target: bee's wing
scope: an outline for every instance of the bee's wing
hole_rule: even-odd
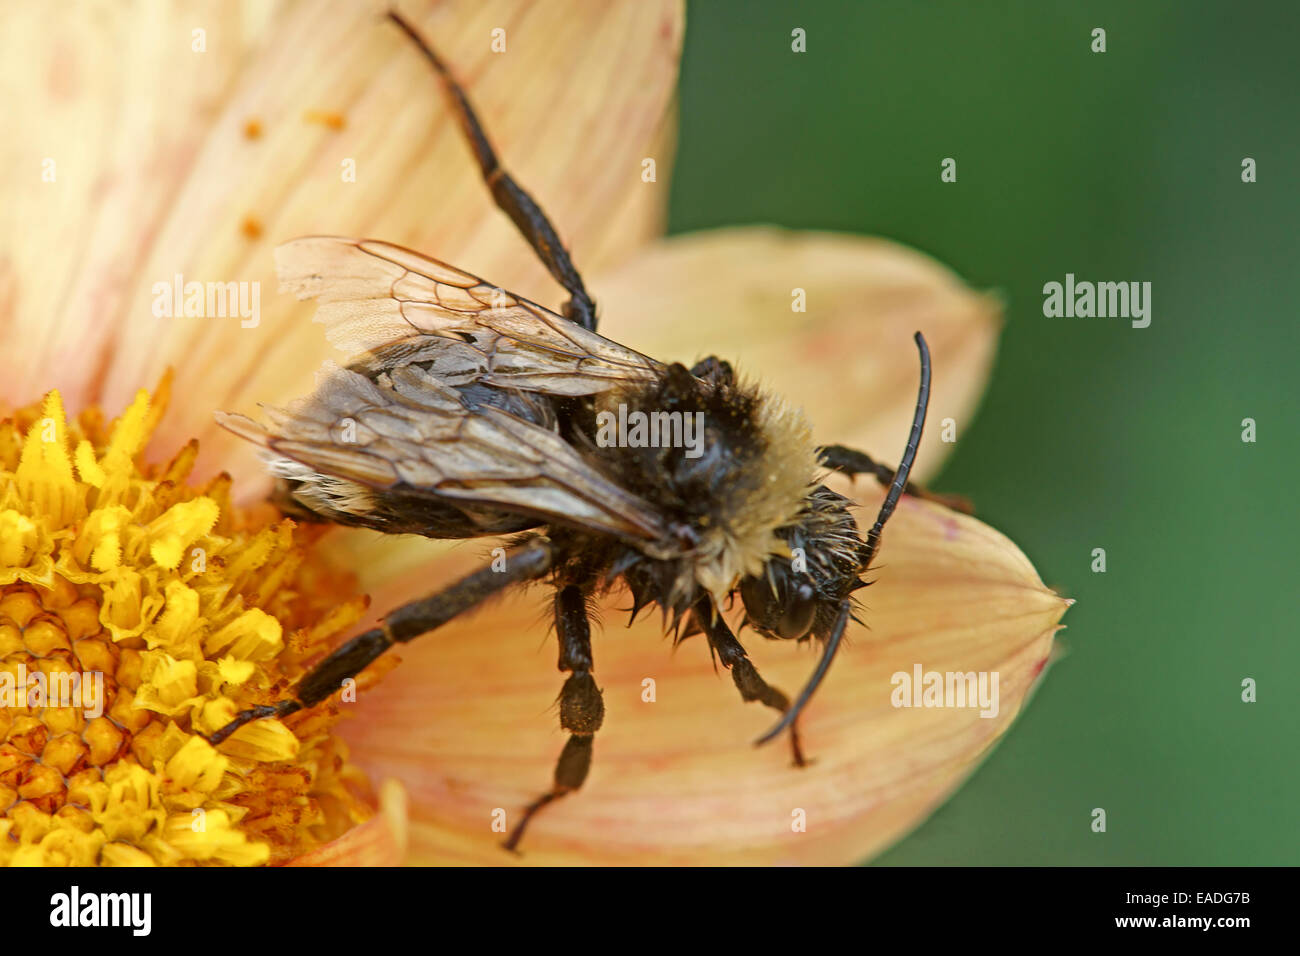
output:
[[[302,463],[317,472],[373,488],[467,504],[467,514],[486,506],[633,539],[658,540],[665,536],[665,522],[650,504],[605,478],[556,433],[494,406],[468,403],[460,394],[418,365],[401,366],[372,378],[358,371],[328,363],[319,376],[315,392],[283,409],[265,408],[269,421],[266,426],[240,415],[218,413],[218,421],[228,429],[263,446],[274,455]]]
[[[530,301],[493,286],[468,273],[399,246],[383,242],[332,237],[306,237],[286,243],[275,251],[281,290],[320,302],[315,321],[325,324],[330,343],[355,356],[351,364],[374,371],[419,361],[447,384],[458,385],[473,381],[556,395],[590,395],[622,382],[655,380],[663,373],[662,364],[590,331]]]
[[[564,396],[596,394],[622,383],[656,380],[664,366],[478,278],[404,248],[376,241],[311,236],[285,244],[276,253],[282,290],[320,301],[316,320],[325,324],[331,342],[354,356],[346,369],[328,363],[313,393],[283,409],[269,408],[266,427],[242,416],[220,413],[218,421],[234,432],[319,473],[369,486],[519,513],[635,539],[662,540],[666,523],[652,505],[606,478],[546,424],[547,414],[528,415],[529,393]],[[518,415],[485,401],[469,401],[457,386],[488,385],[518,397],[507,403]]]

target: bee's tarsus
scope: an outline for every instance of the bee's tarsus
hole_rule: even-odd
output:
[[[286,716],[302,709],[303,704],[296,700],[285,700],[272,705],[264,705],[247,709],[238,713],[230,722],[206,738],[213,747],[218,746],[244,725],[260,719]]]
[[[514,827],[502,845],[509,851],[516,852],[530,822],[539,811],[551,803],[579,789],[589,772],[593,749],[593,735],[573,733],[569,738],[557,762],[553,788],[529,804],[525,809],[519,823]]]
[[[718,660],[731,672],[733,680],[744,701],[758,701],[784,714],[790,711],[789,699],[783,692],[767,683],[750,660],[743,646],[720,615],[712,615],[711,603],[706,599],[697,603],[692,613],[708,638],[710,648]],[[789,724],[793,766],[806,766],[808,762],[804,755],[797,725],[793,721]]]
[[[554,615],[559,648],[558,669],[571,673],[563,685],[559,699],[561,728],[571,734],[556,763],[553,787],[526,807],[520,820],[502,846],[515,853],[530,820],[547,804],[581,788],[590,770],[595,735],[603,723],[604,713],[603,697],[592,675],[593,662],[587,597],[590,581],[581,586],[570,582],[558,588],[554,601]]]

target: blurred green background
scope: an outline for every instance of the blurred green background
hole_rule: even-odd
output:
[[[1300,649],[1295,621],[1298,508],[1286,485],[1300,473],[1297,307],[1300,138],[1300,6],[1294,3],[778,2],[713,0],[690,5],[681,83],[681,130],[670,221],[673,233],[743,222],[883,235],[930,253],[979,288],[998,288],[1007,300],[1007,321],[992,384],[935,487],[971,495],[981,517],[1013,538],[1034,561],[1046,583],[1077,599],[1061,635],[1066,650],[1008,736],[963,788],[921,828],[878,860],[881,864],[1300,864],[1300,829],[1297,825]],[[1152,324],[1137,330],[1121,319],[1044,318],[1042,286],[1069,273],[1080,279],[1152,281]],[[957,159],[957,183],[939,181],[943,157]],[[1089,570],[1095,546],[1107,549],[1107,574]],[[1107,53],[1090,52],[1092,28],[1107,30]],[[1240,702],[1245,677],[1258,681],[1258,703]],[[1094,806],[1107,810],[1106,834],[1089,829]],[[1258,182],[1241,182],[1242,158],[1256,159]],[[807,31],[807,53],[790,52],[794,27]],[[1258,422],[1257,444],[1240,441],[1245,417]]]

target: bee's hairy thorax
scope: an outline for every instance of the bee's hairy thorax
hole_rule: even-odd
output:
[[[818,467],[810,431],[801,413],[771,393],[737,380],[729,365],[711,357],[690,370],[679,364],[669,365],[659,382],[602,393],[566,408],[561,420],[569,441],[584,451],[599,470],[673,519],[673,537],[668,541],[622,549],[610,562],[614,572],[625,574],[637,600],[653,600],[679,613],[703,591],[721,600],[743,575],[760,574],[769,556],[789,553],[788,542],[777,532],[794,524],[806,507]]]

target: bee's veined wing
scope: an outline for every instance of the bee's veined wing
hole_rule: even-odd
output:
[[[664,373],[662,364],[588,330],[541,306],[493,286],[468,273],[399,246],[380,241],[330,237],[303,237],[276,248],[276,261],[281,290],[320,302],[315,321],[325,324],[331,344],[355,356],[350,364],[375,371],[420,361],[446,384],[461,385],[474,381],[555,395],[585,395],[600,392],[620,383],[654,380]]]
[[[282,409],[266,407],[267,426],[240,415],[218,412],[217,419],[224,427],[263,446],[273,455],[294,460],[321,474],[352,481],[371,488],[465,504],[467,515],[488,507],[637,540],[663,540],[667,524],[650,504],[602,476],[556,433],[492,405],[471,403],[420,365],[399,366],[373,377],[329,362],[319,374],[315,392]]]
[[[352,356],[347,369],[327,364],[312,394],[283,409],[267,409],[270,422],[266,427],[239,415],[219,414],[223,426],[317,472],[375,488],[465,502],[467,513],[488,506],[634,539],[657,540],[665,536],[664,520],[647,502],[607,479],[545,423],[546,415],[521,417],[492,402],[471,401],[457,388],[475,383],[508,390],[526,404],[528,393],[564,396],[597,394],[623,383],[655,380],[663,374],[662,364],[585,329],[542,307],[421,254],[385,242],[331,237],[305,237],[280,246],[275,252],[282,290],[320,302],[315,320],[326,325],[329,341]]]

